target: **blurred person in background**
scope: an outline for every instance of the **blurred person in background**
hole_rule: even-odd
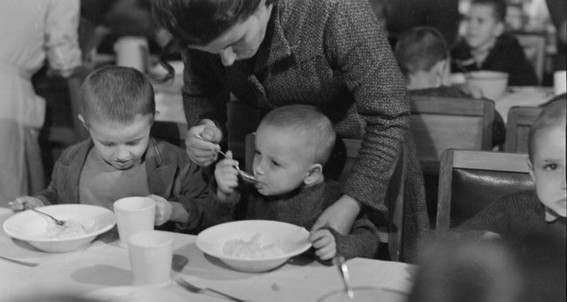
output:
[[[527,59],[523,49],[516,38],[510,34],[505,32],[505,19],[507,7],[505,0],[472,0],[464,24],[464,37],[451,51],[452,63],[451,72],[465,72],[481,70],[488,70],[508,73],[509,77],[508,84],[512,86],[536,86],[538,80],[533,66]]]
[[[411,29],[401,34],[395,48],[394,52],[402,73],[406,76],[410,98],[413,96],[430,96],[454,98],[479,98],[482,96],[466,91],[466,87],[460,87],[450,86],[450,82],[449,78],[450,74],[450,59],[448,46],[443,36],[439,31],[432,27],[426,26]],[[505,125],[503,120],[499,113],[495,111],[495,117],[493,123],[492,143],[494,147],[501,147],[505,139]]]
[[[523,236],[535,243],[520,250],[512,248],[503,241],[493,240],[481,240],[465,236],[458,236],[454,233],[439,233],[429,239],[418,261],[418,271],[413,283],[413,287],[407,301],[412,302],[554,302],[566,301],[565,284],[566,280],[565,267],[565,244],[552,235],[535,231],[524,233]]]
[[[45,188],[45,177],[41,160],[41,153],[38,141],[39,131],[44,124],[45,114],[45,100],[37,95],[32,87],[31,76],[42,67],[47,59],[49,74],[69,77],[81,63],[81,53],[78,42],[79,8],[79,0],[27,0],[25,1],[0,1],[0,74],[0,171],[0,206],[7,206],[7,202],[19,196],[36,193]]]

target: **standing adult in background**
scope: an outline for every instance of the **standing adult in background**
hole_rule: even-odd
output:
[[[556,29],[557,33],[557,54],[555,58],[554,67],[555,70],[567,70],[567,59],[566,61],[567,53],[567,0],[546,0],[546,3],[549,10],[552,21]]]
[[[154,13],[161,25],[172,33],[183,46],[183,56],[185,67],[183,94],[186,117],[189,127],[186,142],[188,152],[193,161],[206,166],[212,164],[217,158],[218,143],[225,137],[226,107],[230,93],[264,113],[276,107],[291,104],[310,104],[316,106],[331,119],[339,136],[343,138],[362,138],[362,146],[352,174],[345,183],[345,194],[319,217],[313,229],[327,225],[345,234],[358,214],[366,207],[386,214],[385,195],[393,169],[393,161],[404,144],[414,146],[409,134],[409,104],[403,79],[394,59],[389,45],[366,1],[354,0],[244,0],[238,1],[152,0],[152,6]],[[426,210],[422,176],[417,161],[412,161],[409,169],[413,174],[407,187],[413,194],[407,206],[405,247],[410,250],[415,249],[416,238],[429,228]],[[409,148],[410,158],[415,160],[415,149]]]
[[[39,130],[43,126],[45,115],[45,100],[35,94],[31,81],[31,76],[42,67],[47,58],[50,73],[68,77],[81,63],[81,54],[78,44],[77,33],[79,21],[79,0],[27,0],[25,1],[0,1],[0,74],[0,172],[0,206],[7,206],[7,202],[19,196],[32,194],[44,188],[44,176],[41,160],[41,153],[37,139]]]
[[[147,37],[153,34],[155,29],[148,2],[147,0],[81,0],[81,17],[83,22],[81,24],[81,46],[85,62],[93,62],[97,49],[106,38],[111,37],[134,36],[143,37]]]

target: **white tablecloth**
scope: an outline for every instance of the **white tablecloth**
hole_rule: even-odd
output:
[[[49,254],[38,251],[26,243],[12,239],[0,230],[0,255],[40,262],[38,267],[28,267],[16,264],[0,259],[0,301],[13,301],[17,298],[39,295],[43,296],[64,293],[80,295],[105,288],[127,286],[131,286],[131,277],[127,250],[118,245],[116,233],[112,231],[102,236],[84,250],[62,254]],[[180,275],[199,286],[208,286],[231,294],[247,301],[276,301],[304,302],[315,301],[326,293],[342,287],[337,268],[322,265],[308,258],[296,258],[279,268],[271,272],[257,274],[237,272],[223,265],[218,259],[204,255],[195,245],[195,236],[175,233],[173,276]],[[383,289],[384,297],[383,302],[405,301],[405,296],[399,292],[408,292],[414,266],[401,263],[356,258],[347,261],[353,285],[358,286],[377,286]],[[229,301],[212,294],[193,294],[182,289],[173,283],[164,289],[189,301]],[[0,223],[12,213],[0,207]]]
[[[507,120],[508,111],[514,106],[538,106],[550,100],[553,96],[553,87],[510,87],[505,95],[499,100],[495,100],[495,107],[497,112],[501,114],[505,123]]]

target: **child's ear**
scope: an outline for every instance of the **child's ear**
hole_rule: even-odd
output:
[[[449,63],[448,59],[443,59],[436,63],[433,68],[435,68],[435,75],[438,79],[439,86],[442,85],[450,86],[450,80]]]
[[[536,180],[534,170],[533,164],[532,163],[529,157],[525,159],[529,168],[529,173],[532,180],[535,184]]]
[[[313,164],[308,170],[307,175],[304,179],[303,181],[306,186],[310,186],[311,185],[316,184],[324,180],[323,172],[323,168],[322,165],[317,163],[318,164]]]
[[[83,116],[81,115],[83,114],[78,114],[77,117],[82,123],[84,127],[88,130],[88,128],[85,121]]]

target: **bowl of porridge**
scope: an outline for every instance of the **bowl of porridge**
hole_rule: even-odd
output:
[[[216,225],[203,231],[197,236],[196,245],[203,253],[217,258],[227,265],[236,270],[246,272],[262,272],[275,269],[287,262],[290,258],[302,254],[312,246],[308,239],[310,233],[304,228],[283,222],[262,220],[243,220]]]
[[[61,253],[74,251],[86,248],[97,236],[111,229],[116,224],[114,214],[111,210],[98,206],[79,204],[62,204],[60,205],[53,205],[37,208],[41,211],[53,216],[58,219],[65,221],[63,226],[56,225],[55,222],[46,216],[29,210],[17,213],[5,220],[3,227],[4,231],[14,239],[25,241],[36,248],[43,251],[53,253]]]

